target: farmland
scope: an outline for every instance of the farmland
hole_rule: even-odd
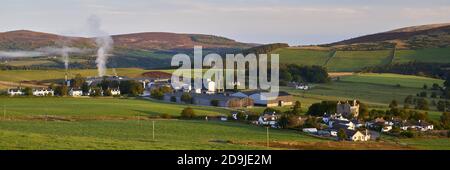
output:
[[[289,47],[290,48],[281,48],[274,51],[271,53],[280,55],[280,63],[306,65],[316,65],[325,66],[329,71],[338,72],[358,71],[365,67],[385,65],[391,63],[391,58],[393,63],[403,63],[417,61],[417,62],[438,63],[450,63],[450,48],[432,48],[412,50],[396,50],[394,56],[391,56],[392,54],[390,49],[383,50],[349,51],[338,51],[334,54],[332,50],[328,49],[314,49]]]
[[[313,103],[319,102],[323,100],[349,100],[358,99],[365,103],[369,104],[369,107],[374,108],[386,108],[393,99],[397,100],[401,106],[405,97],[412,94],[414,96],[421,91],[425,91],[429,94],[434,91],[429,89],[427,90],[421,89],[425,83],[429,88],[434,82],[442,86],[443,80],[429,78],[416,76],[392,74],[379,74],[365,73],[363,74],[357,74],[346,76],[341,76],[338,81],[334,81],[330,83],[322,84],[316,84],[312,85],[312,89],[307,91],[298,90],[288,87],[282,87],[281,89],[295,95],[296,99],[302,102],[302,106],[306,108]],[[434,119],[438,119],[441,113],[440,112],[430,111],[429,116]],[[429,97],[426,99],[430,101],[434,100],[436,101],[440,99],[435,99]],[[431,109],[436,110],[432,106]]]

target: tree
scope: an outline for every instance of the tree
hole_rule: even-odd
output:
[[[441,116],[440,115],[440,120],[442,124],[442,126],[446,129],[450,129],[450,112],[443,112]]]
[[[342,141],[347,139],[347,134],[346,134],[344,129],[342,128],[338,130],[337,134],[338,140],[341,140]]]
[[[25,96],[32,96],[33,95],[33,91],[30,87],[26,87],[21,91],[23,92]]]
[[[75,78],[71,80],[71,86],[75,88],[81,88],[86,81],[86,79],[85,78],[80,75],[82,74],[76,74]]]
[[[433,98],[437,98],[437,93],[436,92],[432,92],[430,97]]]
[[[437,106],[436,106],[439,111],[446,111],[446,108],[447,106],[445,102],[441,100],[440,99],[437,103]]]
[[[212,99],[210,102],[211,106],[219,106],[219,100],[215,99]]]
[[[427,97],[427,92],[423,91],[419,93],[418,96],[421,97]]]
[[[423,90],[424,88],[425,90],[429,88],[428,87],[425,83],[423,86]]]
[[[314,116],[323,116],[324,113],[335,113],[336,111],[337,102],[335,101],[323,101],[320,103],[315,103],[310,106],[307,113],[306,114]]]
[[[411,95],[409,95],[405,98],[404,103],[407,104],[413,104],[413,96]]]
[[[144,89],[142,84],[134,80],[129,80],[127,81],[122,81],[119,85],[119,89],[120,87],[121,94],[126,94],[130,96],[137,96],[143,93]]]
[[[416,109],[425,110],[429,110],[429,105],[427,100],[423,98],[419,98],[421,99],[418,99],[416,105]]]
[[[106,89],[104,92],[104,96],[112,96],[112,93],[110,88]]]
[[[68,94],[68,87],[65,85],[61,85],[63,86],[57,86],[55,89],[55,94],[61,96],[67,96]]]
[[[97,97],[98,96],[102,96],[102,89],[98,87],[94,87],[90,89],[92,90],[91,91],[90,96]]]
[[[295,115],[299,115],[301,112],[301,105],[300,101],[296,101],[292,109],[291,113]]]
[[[193,101],[192,102],[192,98],[191,94],[190,94],[186,92],[182,94],[180,98],[180,100],[186,103],[192,103]]]
[[[183,109],[181,113],[181,118],[190,119],[194,118],[196,116],[195,111],[190,107],[186,107],[188,108]]]
[[[397,108],[398,106],[398,102],[396,100],[392,100],[390,104],[389,103],[389,108],[394,109],[392,108]]]
[[[164,95],[163,91],[159,88],[155,88],[151,90],[150,94],[152,98],[160,100],[163,100],[164,96]]]
[[[171,102],[177,102],[177,100],[176,96],[171,96],[170,99]]]

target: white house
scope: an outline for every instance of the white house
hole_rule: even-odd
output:
[[[17,96],[24,95],[23,91],[21,90],[23,89],[17,88],[15,89],[8,89],[7,93],[9,94],[7,95],[13,96]]]
[[[274,113],[266,113],[262,115],[261,115],[258,120],[258,124],[263,125],[267,125],[272,127],[276,127],[278,116]]]
[[[116,88],[115,89],[111,89],[111,94],[114,96],[119,96],[121,94],[120,89]]]
[[[69,92],[69,96],[77,97],[78,96],[82,96],[83,94],[82,90],[78,89],[74,89],[72,88]]]
[[[370,132],[369,134],[367,129],[364,134],[359,131],[348,130],[347,132],[346,130],[346,132],[348,139],[348,140],[355,141],[369,141],[371,138]]]
[[[309,86],[305,84],[299,84],[301,85],[297,85],[296,88],[297,89],[304,90],[308,90],[309,88]]]
[[[51,89],[33,89],[33,92],[32,92],[34,96],[52,96],[54,95],[54,91]]]

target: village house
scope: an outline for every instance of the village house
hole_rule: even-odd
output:
[[[14,96],[19,96],[24,95],[23,90],[24,89],[19,88],[15,88],[13,89],[8,89],[7,93],[9,94],[7,95]]]
[[[371,136],[369,132],[367,131],[369,130],[365,130],[365,133],[359,132],[361,131],[351,130],[345,130],[346,136],[347,136],[347,140],[354,141],[369,141],[371,138]]]
[[[71,88],[71,90],[70,88],[68,95],[69,93],[69,96],[75,97],[82,96],[83,95],[83,91],[80,89]]]
[[[32,93],[33,93],[34,96],[52,96],[54,95],[54,91],[51,89],[33,89]]]
[[[277,126],[278,115],[274,112],[266,112],[264,113],[259,117],[258,122],[259,125],[270,126],[273,128],[276,128]]]
[[[400,124],[400,129],[405,130],[412,130],[427,131],[432,130],[434,129],[433,125],[427,122],[419,120],[420,121],[405,121]]]
[[[253,99],[255,105],[268,107],[283,106],[288,106],[293,105],[293,96],[286,92],[284,92],[280,91],[275,99],[266,100],[262,93],[263,93],[263,91],[257,90],[253,91],[248,91],[238,92],[231,94],[231,96],[240,97],[248,97],[252,99]]]
[[[119,88],[115,88],[111,89],[111,95],[113,96],[117,96],[121,95],[121,92]]]

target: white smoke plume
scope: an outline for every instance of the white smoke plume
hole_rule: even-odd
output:
[[[72,47],[63,46],[62,48],[46,47],[37,49],[37,51],[42,52],[49,55],[58,55],[62,56],[62,59],[64,63],[66,71],[68,69],[69,63],[69,54],[71,53],[80,54],[84,54],[89,52],[92,50],[87,49],[83,49]]]
[[[112,49],[113,45],[113,41],[112,37],[108,35],[105,31],[101,30],[101,21],[97,16],[93,15],[88,19],[88,24],[90,33],[95,35],[96,39],[96,43],[98,48],[96,61],[98,72],[98,76],[102,77],[106,75],[106,69],[107,69],[106,65],[108,58],[108,52]]]

